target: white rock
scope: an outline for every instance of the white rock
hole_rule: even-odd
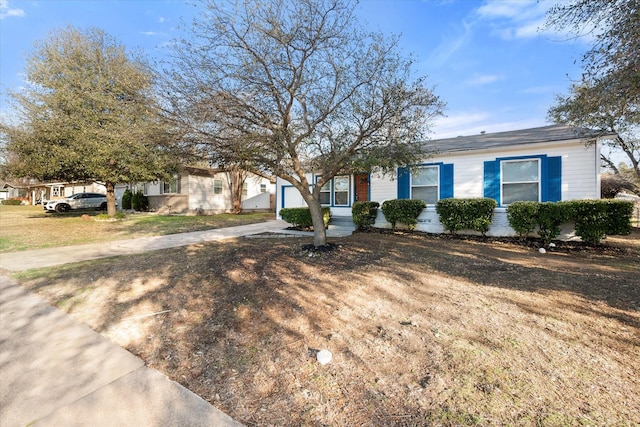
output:
[[[332,354],[329,350],[323,349],[324,350],[320,350],[317,354],[317,360],[321,365],[325,365],[331,361],[332,359]]]
[[[544,248],[539,248],[539,252],[542,254],[545,254],[546,253],[546,249]]]
[[[554,243],[549,243],[549,247],[551,248],[555,248],[556,246],[556,244]]]

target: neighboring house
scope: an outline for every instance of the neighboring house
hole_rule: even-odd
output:
[[[598,138],[593,145],[587,145],[585,137],[579,136],[574,129],[564,125],[552,125],[537,128],[443,139],[427,142],[429,150],[434,152],[433,156],[416,165],[398,168],[393,177],[366,173],[347,176],[337,176],[324,186],[321,196],[322,204],[330,207],[332,216],[351,217],[351,205],[358,200],[384,201],[391,199],[411,198],[425,200],[427,207],[418,219],[417,230],[442,233],[443,229],[435,212],[435,205],[438,200],[446,198],[493,198],[499,203],[490,235],[514,235],[506,219],[506,206],[518,200],[551,201],[600,198],[600,140],[610,138],[614,135]],[[298,191],[286,181],[277,179],[276,215],[281,208],[307,206]],[[375,226],[389,227],[380,212]],[[316,176],[310,182],[318,181]]]
[[[49,183],[41,184],[39,190],[43,200],[54,200],[68,197],[74,194],[88,192],[106,194],[106,185],[96,182],[75,183],[61,182],[57,182],[55,183]]]
[[[181,214],[192,213],[209,214],[230,212],[232,208],[229,174],[223,170],[203,167],[185,167],[169,181],[156,181],[130,186],[123,184],[116,186],[116,195],[118,206],[122,206],[122,196],[125,190],[131,187],[132,191],[141,191],[148,198],[150,210],[162,213],[176,213]],[[275,191],[274,184],[269,178],[250,173],[243,186],[242,206],[244,211],[274,211],[275,205]]]
[[[87,183],[69,183],[65,182],[43,183],[33,179],[24,178],[11,183],[5,182],[2,186],[2,192],[4,190],[6,199],[20,199],[29,204],[39,204],[46,200],[54,200],[70,196],[76,193],[85,192],[93,192],[106,193],[106,186],[95,182]]]

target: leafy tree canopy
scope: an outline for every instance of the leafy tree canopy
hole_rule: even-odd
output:
[[[18,123],[2,123],[1,128],[10,160],[6,166],[6,172],[14,176],[37,178],[44,181],[51,180],[77,181],[96,180],[106,183],[110,215],[116,214],[113,188],[116,183],[158,179],[169,173],[174,167],[174,158],[171,154],[171,134],[161,119],[157,102],[154,97],[151,73],[143,59],[128,54],[124,47],[100,30],[94,28],[82,31],[71,26],[51,33],[49,38],[36,44],[33,53],[28,57],[25,74],[29,85],[25,90],[9,93],[17,106]]]

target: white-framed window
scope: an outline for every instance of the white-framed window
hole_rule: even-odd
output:
[[[248,183],[246,182],[244,182],[242,186],[242,196],[247,196],[248,194]]]
[[[51,189],[51,196],[54,197],[60,197],[61,193],[61,187],[59,186],[53,186]]]
[[[411,173],[411,186],[410,184],[411,193],[410,198],[423,200],[426,204],[437,204],[440,192],[439,187],[439,166],[421,166],[413,169]]]
[[[333,180],[333,201],[335,206],[349,206],[349,195],[350,181],[349,176],[336,176]]]
[[[223,187],[223,183],[222,179],[214,179],[214,195],[215,193],[217,195],[222,194]]]
[[[261,184],[260,185],[260,193],[266,193],[267,191],[267,185],[263,183]]]
[[[329,181],[323,185],[320,191],[320,203],[323,205],[330,205],[331,203],[331,181]]]
[[[320,192],[320,201],[322,205],[331,206],[350,206],[350,176],[336,176],[321,187]],[[316,182],[320,179],[320,175],[316,177]]]
[[[165,181],[163,183],[163,194],[179,193],[179,176],[175,176],[170,179],[171,180]]]
[[[534,159],[508,160],[501,161],[501,199],[503,205],[507,205],[516,201],[540,201],[540,159]]]

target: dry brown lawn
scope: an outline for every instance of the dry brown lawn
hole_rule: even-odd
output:
[[[630,237],[607,240],[606,248],[562,247],[544,255],[529,247],[498,241],[459,240],[404,233],[360,233],[335,241],[339,246],[333,253],[311,254],[300,249],[307,238],[247,238],[223,244],[212,243],[75,265],[20,276],[25,285],[110,338],[246,425],[330,425],[334,426],[463,425],[564,426],[568,425],[633,426],[640,424],[640,238],[637,231]],[[318,349],[330,349],[334,359],[324,367],[314,359]]]
[[[274,213],[244,213],[239,215],[225,214],[196,216],[186,215],[162,215],[154,213],[128,213],[125,220],[112,221],[100,219],[101,212],[93,210],[72,211],[64,213],[45,213],[41,206],[14,206],[0,205],[0,253],[92,243],[205,230],[262,222],[274,218]]]

